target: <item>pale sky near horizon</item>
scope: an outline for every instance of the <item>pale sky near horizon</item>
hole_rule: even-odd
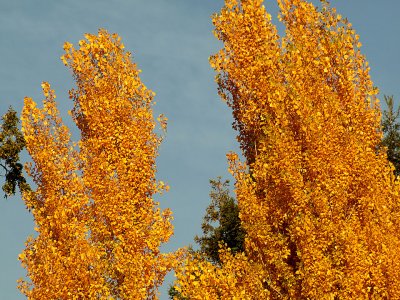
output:
[[[155,114],[164,113],[169,119],[167,136],[160,149],[160,155],[157,161],[158,179],[166,181],[172,189],[157,199],[163,208],[170,207],[174,214],[175,235],[162,250],[171,251],[193,242],[193,236],[201,232],[201,222],[209,200],[209,179],[220,175],[229,178],[225,156],[227,152],[238,149],[235,133],[231,128],[232,118],[230,111],[218,96],[213,72],[208,63],[208,57],[222,47],[212,34],[213,27],[210,16],[220,10],[224,0],[85,0],[56,1],[46,0],[0,0],[0,115],[11,105],[20,113],[24,96],[29,96],[39,103],[42,99],[40,83],[47,80],[56,91],[59,107],[66,124],[72,128],[76,139],[79,135],[66,112],[73,106],[67,96],[73,82],[70,72],[62,63],[59,58],[63,53],[62,45],[66,40],[76,45],[86,32],[96,33],[99,28],[104,28],[121,36],[127,50],[132,52],[134,60],[142,71],[141,78],[147,87],[157,93],[155,109]],[[394,95],[397,104],[400,97],[400,89],[398,71],[400,64],[400,19],[398,15],[400,0],[351,0],[331,0],[331,5],[352,23],[363,45],[361,49],[370,63],[372,79],[383,95]],[[19,195],[0,200],[0,300],[14,300],[25,299],[16,288],[16,280],[26,274],[16,258],[23,248],[27,236],[33,233],[32,217],[26,210]],[[273,16],[276,25],[276,1],[265,1],[266,8]],[[160,300],[167,300],[166,287],[162,287]],[[173,279],[171,274],[166,280],[167,286]],[[29,159],[25,152],[23,159]]]

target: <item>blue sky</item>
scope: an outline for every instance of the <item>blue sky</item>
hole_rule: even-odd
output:
[[[74,137],[80,136],[66,113],[73,106],[67,96],[68,90],[74,86],[70,72],[61,62],[59,58],[63,53],[62,46],[65,40],[75,44],[88,32],[96,33],[99,27],[121,35],[126,48],[133,53],[133,58],[142,71],[141,78],[148,87],[157,93],[155,114],[164,113],[169,119],[167,136],[161,147],[158,162],[158,178],[168,182],[171,187],[170,192],[158,198],[162,207],[170,207],[174,212],[175,235],[163,249],[170,251],[194,242],[193,236],[200,233],[200,226],[209,198],[209,179],[220,175],[229,178],[225,154],[229,151],[238,149],[234,132],[231,128],[232,119],[230,111],[218,97],[213,72],[208,63],[208,57],[222,46],[213,36],[210,16],[223,6],[223,0],[85,0],[56,1],[46,0],[0,0],[0,114],[4,113],[10,104],[20,113],[24,96],[31,96],[39,103],[42,99],[40,83],[48,80],[57,93],[59,104],[65,123],[73,129]],[[339,13],[348,18],[360,36],[363,44],[362,50],[370,63],[373,81],[383,94],[394,95],[397,102],[400,96],[398,69],[400,65],[400,20],[397,14],[400,8],[400,1],[394,0],[375,1],[371,0],[332,1],[331,5],[336,7]],[[27,236],[33,233],[32,217],[25,209],[19,196],[0,201],[0,299],[15,300],[24,298],[16,289],[16,279],[23,276],[25,272],[16,258],[23,248]],[[276,19],[277,10],[275,1],[265,1],[267,9]],[[161,299],[167,299],[166,288],[162,288]],[[173,277],[169,276],[166,281],[171,282]],[[27,160],[28,156],[24,154],[22,159]]]

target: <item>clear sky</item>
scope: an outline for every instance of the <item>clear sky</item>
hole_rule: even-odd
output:
[[[58,58],[63,54],[62,45],[66,40],[76,45],[86,32],[96,33],[99,27],[121,36],[127,50],[133,53],[133,58],[142,71],[141,78],[148,87],[157,93],[155,114],[164,113],[169,119],[167,136],[161,147],[157,165],[159,179],[169,183],[171,191],[158,198],[162,207],[170,207],[174,213],[175,235],[163,249],[168,252],[193,242],[193,236],[200,233],[200,226],[205,209],[209,202],[209,179],[220,175],[229,179],[225,154],[229,151],[238,149],[234,132],[231,128],[232,119],[230,111],[218,97],[213,72],[208,63],[208,57],[222,46],[213,36],[210,16],[223,6],[224,0],[72,0],[67,1],[41,0],[0,0],[0,113],[4,114],[10,104],[20,113],[24,96],[29,96],[39,103],[42,99],[40,83],[47,80],[55,91],[65,123],[72,128],[75,138],[79,136],[66,112],[73,107],[67,96],[68,90],[74,86],[70,72]],[[400,89],[398,71],[400,64],[400,19],[398,15],[400,0],[351,0],[331,0],[331,4],[353,24],[363,44],[362,50],[371,66],[372,79],[382,94],[394,95],[397,103],[400,98]],[[4,200],[0,198],[0,300],[25,299],[16,289],[16,280],[25,275],[25,270],[21,268],[17,257],[23,248],[27,236],[33,233],[32,217],[25,209],[21,199],[19,195]],[[276,18],[277,12],[276,1],[265,1],[266,9]],[[161,300],[168,299],[165,286],[161,295]],[[165,281],[170,283],[174,277],[170,276]],[[23,160],[29,159],[25,152]]]

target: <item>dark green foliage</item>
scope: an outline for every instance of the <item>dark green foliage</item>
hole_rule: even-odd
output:
[[[384,135],[382,142],[383,146],[387,147],[387,152],[388,160],[394,165],[395,169],[394,174],[399,177],[400,173],[400,125],[397,121],[400,114],[400,105],[395,111],[393,96],[384,96],[384,99],[389,110],[383,110],[382,121],[382,127]]]
[[[243,252],[244,250],[244,245],[245,233],[241,226],[239,215],[239,208],[234,198],[230,196],[228,180],[222,181],[221,177],[219,177],[215,180],[210,180],[211,188],[210,196],[211,200],[211,204],[207,207],[206,212],[202,226],[203,236],[195,236],[195,240],[200,246],[199,252],[207,259],[213,263],[220,264],[219,254],[220,244],[224,244],[231,249],[232,253]],[[187,300],[172,286],[170,286],[168,293],[170,298],[170,299]]]
[[[220,263],[218,250],[219,251],[221,243],[226,244],[234,253],[244,251],[244,243],[245,233],[241,226],[239,215],[239,208],[234,198],[229,193],[229,180],[222,181],[220,176],[215,180],[210,180],[211,188],[210,196],[211,200],[211,204],[207,207],[206,212],[202,226],[203,236],[195,236],[195,240],[200,246],[200,250],[205,256],[209,260],[214,263]]]
[[[4,198],[15,194],[17,185],[21,192],[24,191],[30,190],[30,186],[26,181],[23,175],[23,167],[19,160],[19,153],[25,148],[25,143],[23,135],[18,128],[19,120],[15,111],[10,107],[6,114],[3,115],[0,133],[0,165],[4,172],[2,174],[5,178],[5,182],[2,187],[4,194]]]
[[[175,300],[188,300],[188,298],[183,297],[174,287],[173,285],[170,285],[168,292],[169,298]]]

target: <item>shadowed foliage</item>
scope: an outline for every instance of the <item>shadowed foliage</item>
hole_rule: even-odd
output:
[[[384,99],[387,106],[387,110],[384,110],[382,116],[382,128],[384,135],[382,142],[383,146],[387,147],[387,153],[388,159],[393,165],[395,169],[394,174],[399,177],[400,173],[400,123],[399,125],[398,120],[400,113],[400,106],[395,109],[394,106],[394,100],[393,96],[386,96],[385,94]]]
[[[2,122],[0,130],[0,165],[4,173],[2,173],[5,179],[2,189],[3,189],[5,198],[15,194],[17,186],[21,192],[30,190],[30,187],[23,175],[23,166],[20,162],[20,153],[25,147],[25,141],[22,132],[18,129],[19,120],[16,112],[11,106],[6,113],[2,117]]]

